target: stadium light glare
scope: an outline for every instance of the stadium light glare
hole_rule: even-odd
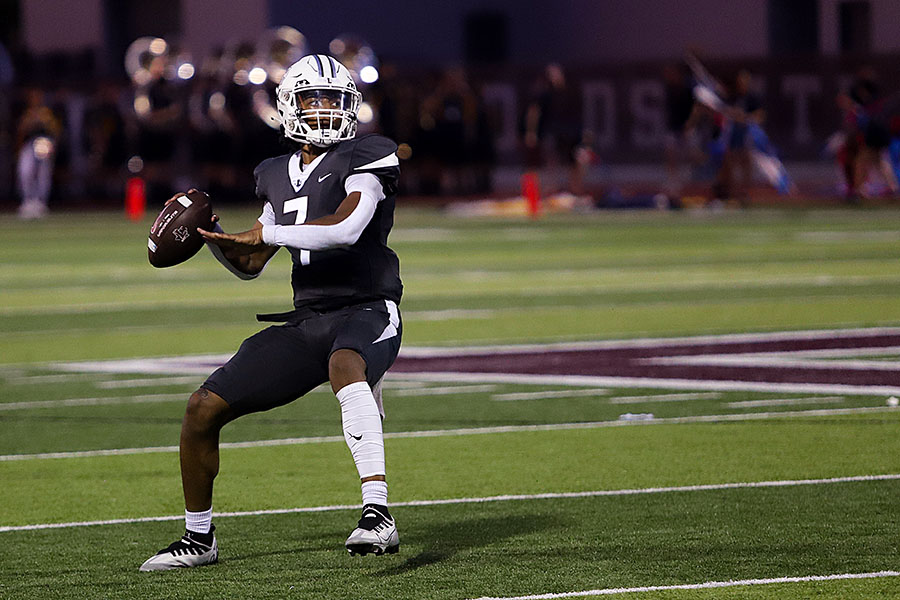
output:
[[[339,56],[346,50],[346,46],[342,39],[335,39],[330,42],[329,47],[330,52],[334,55]]]
[[[226,99],[225,95],[221,92],[217,91],[212,94],[209,99],[209,108],[213,110],[220,110],[224,109],[226,103]]]
[[[373,83],[377,81],[379,77],[378,70],[373,66],[369,65],[362,68],[359,73],[360,79],[365,83],[369,84]]]
[[[144,166],[144,162],[142,158],[138,155],[133,155],[127,162],[127,168],[130,173],[134,174],[138,174],[143,170]]]
[[[371,105],[366,102],[361,102],[357,115],[358,121],[362,123],[368,123],[372,121],[374,117],[374,112]]]
[[[233,79],[234,83],[241,86],[245,86],[249,81],[249,72],[245,69],[239,69],[233,74]]]
[[[167,52],[168,48],[168,44],[164,39],[160,38],[154,38],[149,44],[148,48],[151,54],[155,56],[160,56]]]
[[[151,107],[149,98],[146,94],[142,94],[137,96],[134,100],[134,109],[137,114],[141,116],[146,115],[150,111]]]
[[[266,70],[261,67],[255,67],[249,71],[248,78],[250,82],[256,85],[260,85],[264,83],[268,77]]]
[[[192,78],[195,73],[195,69],[193,65],[189,62],[185,62],[178,67],[177,71],[177,75],[180,79],[184,80],[188,80]]]

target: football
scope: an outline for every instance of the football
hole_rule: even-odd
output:
[[[158,268],[170,267],[182,263],[195,255],[205,243],[197,229],[213,230],[214,225],[212,220],[213,212],[209,196],[203,192],[192,190],[178,196],[176,200],[166,205],[155,220],[150,230],[148,241],[148,256],[150,264]]]

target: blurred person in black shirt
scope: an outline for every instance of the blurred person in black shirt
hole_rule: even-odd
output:
[[[667,66],[663,73],[665,88],[666,132],[664,141],[666,172],[667,177],[665,191],[670,198],[677,200],[681,194],[684,184],[682,169],[684,165],[699,162],[702,156],[695,128],[699,112],[693,94],[693,83],[687,67],[683,65],[672,64]]]
[[[144,162],[144,176],[151,187],[150,196],[167,197],[172,191],[174,164],[184,122],[184,104],[176,86],[165,77],[168,59],[162,55],[153,59],[149,67],[151,81],[136,94],[135,105],[139,126],[139,153]]]
[[[111,199],[121,196],[123,174],[122,170],[127,160],[127,146],[125,121],[120,108],[121,89],[112,82],[102,82],[91,100],[85,115],[85,142],[91,176],[89,180],[92,187],[91,194],[102,198]]]
[[[570,194],[578,195],[582,193],[584,171],[589,161],[577,159],[582,155],[586,155],[582,129],[579,117],[581,113],[573,104],[564,71],[558,63],[549,63],[533,85],[523,119],[523,136],[526,168],[532,171],[539,169],[565,167],[567,174],[566,186]]]
[[[473,175],[470,168],[478,131],[479,107],[478,99],[469,84],[464,70],[460,67],[452,67],[443,73],[435,90],[423,103],[423,110],[432,127],[430,133],[433,151],[441,166],[440,188],[443,193],[458,194],[470,192],[474,187]]]
[[[728,87],[727,107],[724,113],[726,120],[722,133],[725,144],[725,152],[717,180],[716,195],[719,199],[737,198],[743,206],[748,203],[751,179],[753,172],[753,164],[750,153],[752,142],[748,134],[748,123],[761,124],[765,118],[765,114],[760,97],[752,91],[752,75],[747,69],[740,69]],[[736,174],[736,170],[740,171],[739,180]]]

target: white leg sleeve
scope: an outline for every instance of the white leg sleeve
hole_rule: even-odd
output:
[[[344,387],[335,394],[341,405],[343,432],[359,474],[360,478],[386,474],[385,467],[384,447],[381,417],[376,401],[371,390],[366,382],[355,382]]]

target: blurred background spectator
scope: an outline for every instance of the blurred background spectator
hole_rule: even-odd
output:
[[[664,68],[663,77],[665,88],[666,129],[664,142],[665,148],[666,181],[664,192],[671,199],[680,198],[686,182],[690,177],[690,167],[701,164],[704,159],[696,127],[701,117],[702,108],[696,104],[693,91],[693,81],[687,65],[680,63],[670,63]]]
[[[543,170],[545,191],[599,196],[616,187],[626,196],[662,192],[673,200],[694,196],[780,202],[742,146],[745,119],[759,118],[754,102],[765,96],[767,140],[795,177],[802,197],[823,199],[895,193],[900,157],[900,124],[892,130],[900,71],[900,37],[885,35],[876,25],[900,20],[900,3],[883,0],[855,1],[852,11],[832,0],[751,0],[738,4],[696,0],[622,4],[607,0],[574,0],[549,12],[544,2],[498,0],[488,9],[474,0],[435,5],[399,0],[374,13],[360,0],[350,0],[342,7],[315,9],[290,1],[138,0],[11,0],[0,5],[0,206],[12,210],[28,195],[61,207],[120,206],[128,176],[146,179],[151,202],[161,202],[173,188],[204,187],[222,202],[252,199],[252,169],[260,159],[282,152],[270,98],[285,51],[327,52],[350,64],[366,101],[360,112],[360,132],[381,131],[402,145],[404,198],[446,200],[517,196],[523,169]],[[709,143],[713,110],[694,107],[692,77],[679,65],[685,47],[703,45],[709,70],[722,80],[741,69],[755,73],[753,90],[739,77],[727,98],[732,118],[717,123],[728,138],[722,153]],[[836,179],[821,153],[843,113],[843,179]],[[41,123],[53,152],[22,154],[28,124]],[[137,39],[147,44],[139,69],[124,64]],[[34,108],[30,90],[42,91],[41,111]],[[277,38],[284,24],[298,27],[288,38]],[[860,188],[864,180],[884,181],[881,187]],[[158,38],[164,48],[154,55],[148,45]],[[25,180],[55,183],[23,189]],[[710,173],[721,165],[714,190]],[[870,77],[876,68],[884,86]],[[33,177],[49,168],[53,176]]]
[[[17,126],[16,145],[18,149],[17,172],[17,185],[21,199],[19,210],[19,216],[24,219],[34,219],[43,217],[48,212],[48,202],[53,181],[54,163],[62,129],[60,122],[46,102],[43,91],[39,89],[28,89],[25,94],[25,103]]]
[[[523,117],[522,135],[525,168],[530,171],[542,171],[542,194],[564,193],[572,196],[584,194],[584,171],[588,163],[578,152],[584,141],[584,131],[581,121],[579,107],[576,102],[577,96],[569,87],[562,65],[550,62],[532,84]]]
[[[482,167],[493,159],[492,143],[480,98],[470,85],[465,70],[461,67],[450,67],[442,73],[433,92],[427,95],[421,103],[418,119],[419,129],[415,145],[422,154],[422,190],[434,193],[459,196],[488,191],[489,185]]]
[[[762,101],[753,88],[753,80],[750,71],[746,69],[740,69],[729,81],[726,87],[724,100],[727,106],[722,113],[724,119],[721,133],[724,152],[714,192],[716,199],[737,199],[740,204],[745,206],[749,204],[749,194],[753,174],[752,170],[750,128],[753,124],[762,125],[765,117]]]
[[[882,184],[896,194],[898,187],[897,179],[886,151],[891,144],[887,99],[882,94],[875,70],[869,64],[860,67],[849,89],[840,93],[838,97],[838,105],[844,113],[843,146],[841,156],[845,177],[847,199],[852,203],[857,203],[861,197],[871,195],[872,188],[867,186],[872,171],[880,175]]]

